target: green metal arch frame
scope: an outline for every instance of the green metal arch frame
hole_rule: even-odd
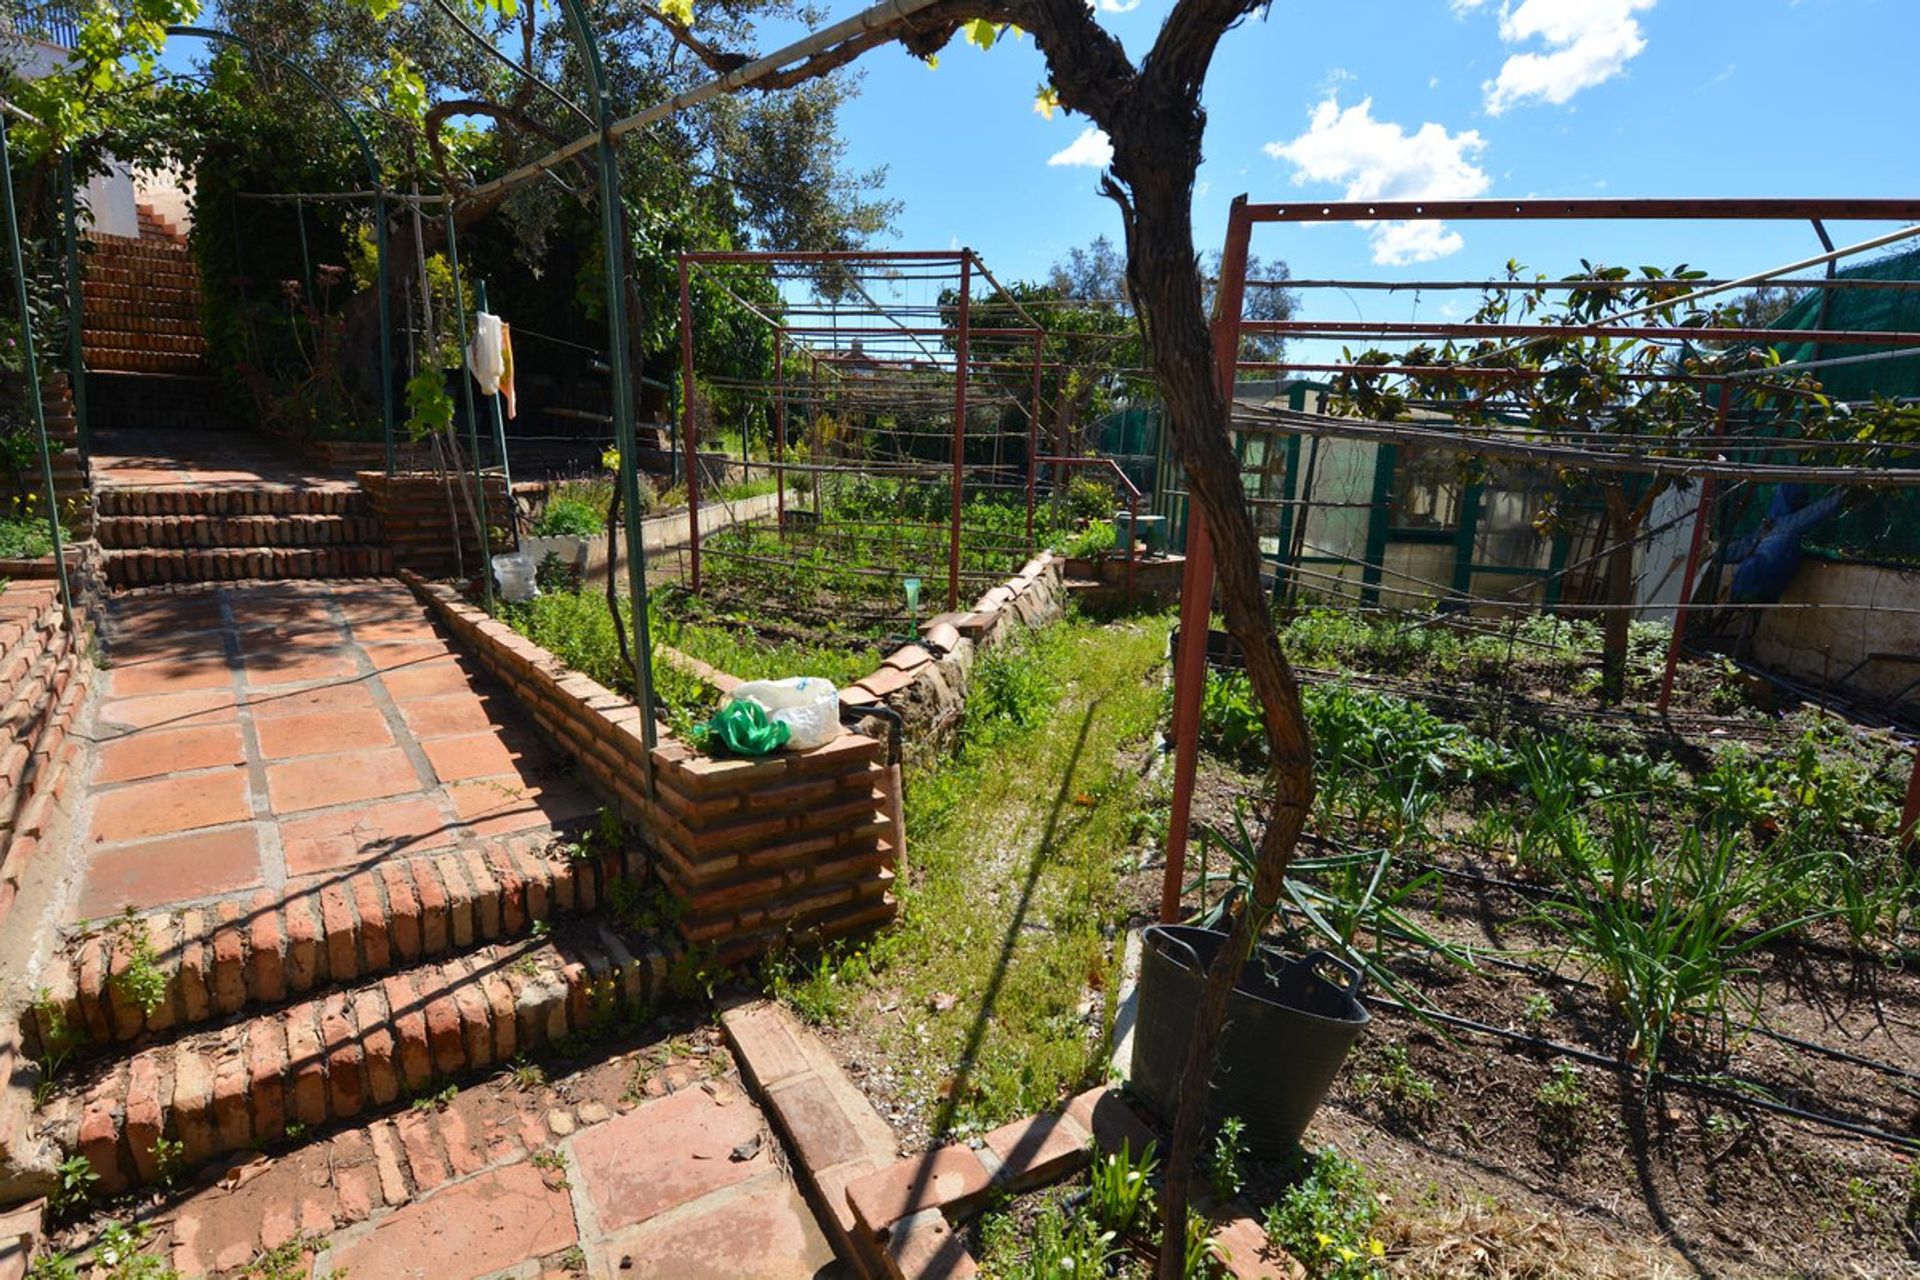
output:
[[[252,56],[267,58],[298,77],[320,99],[332,107],[348,128],[360,152],[368,174],[370,189],[375,192],[376,290],[378,297],[385,473],[391,478],[395,465],[391,309],[389,293],[387,206],[386,190],[377,157],[359,124],[341,101],[304,68],[279,54],[264,50],[242,37],[217,29],[186,25],[168,26],[167,36],[180,36],[233,45]]]

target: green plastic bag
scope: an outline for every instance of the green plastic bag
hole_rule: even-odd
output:
[[[772,753],[787,744],[791,731],[786,723],[773,721],[763,707],[753,701],[738,700],[730,702],[705,724],[711,739],[737,755],[760,756]]]

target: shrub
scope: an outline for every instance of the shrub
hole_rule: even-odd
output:
[[[1332,1280],[1361,1280],[1383,1274],[1384,1244],[1371,1234],[1380,1205],[1361,1167],[1330,1148],[1300,1158],[1304,1167],[1296,1170],[1298,1176],[1279,1201],[1267,1208],[1263,1223],[1270,1244],[1302,1261],[1311,1275]]]
[[[605,523],[605,508],[597,509],[583,498],[565,494],[556,494],[550,497],[544,510],[533,523],[534,536],[590,536],[603,530]]]

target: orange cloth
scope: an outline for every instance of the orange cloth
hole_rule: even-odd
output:
[[[505,412],[508,419],[516,417],[515,366],[511,341],[510,326],[502,320],[501,327],[501,347],[503,362],[503,371],[498,389],[505,398]]]

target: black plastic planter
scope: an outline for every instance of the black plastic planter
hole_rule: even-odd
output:
[[[1362,975],[1343,960],[1320,950],[1295,959],[1267,949],[1256,949],[1232,993],[1212,1079],[1208,1113],[1210,1123],[1235,1115],[1244,1122],[1247,1150],[1259,1157],[1284,1155],[1301,1136],[1370,1015],[1358,998]],[[1186,1062],[1206,971],[1226,941],[1226,934],[1188,926],[1151,925],[1145,932],[1131,1082],[1146,1103],[1170,1123],[1177,1106],[1180,1075]],[[1345,988],[1322,976],[1329,967],[1348,978]]]

